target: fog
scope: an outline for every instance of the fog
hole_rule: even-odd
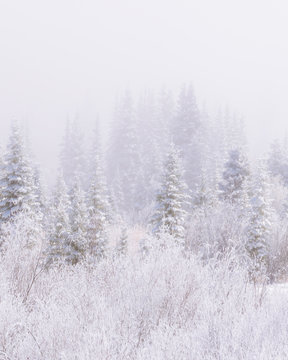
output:
[[[168,359],[226,359],[288,359],[288,111],[286,90],[288,82],[287,1],[240,0],[0,0],[0,175],[0,359]]]
[[[62,0],[39,1],[35,0],[0,0],[0,141],[5,143],[11,118],[23,121],[28,125],[34,151],[45,166],[50,168],[55,162],[67,117],[73,118],[77,114],[84,129],[90,128],[99,113],[104,129],[112,114],[115,98],[127,88],[133,93],[148,89],[159,90],[163,85],[177,91],[184,82],[193,82],[199,105],[205,104],[213,114],[221,107],[227,107],[244,116],[250,148],[257,156],[268,148],[268,143],[276,137],[282,136],[287,130],[288,109],[286,105],[287,70],[288,56],[286,36],[288,29],[286,14],[287,4],[283,1],[181,0],[176,1],[152,0],[141,1],[129,0],[116,1]]]

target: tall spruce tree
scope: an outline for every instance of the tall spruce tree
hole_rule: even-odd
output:
[[[152,219],[152,224],[154,225],[153,232],[159,234],[164,231],[165,231],[174,237],[178,242],[183,243],[185,236],[185,221],[187,214],[185,207],[187,200],[187,188],[183,178],[184,173],[182,168],[178,150],[172,145],[167,161],[164,165],[161,188],[157,196],[155,213]]]
[[[199,111],[193,89],[192,85],[188,86],[188,87],[184,85],[181,90],[178,100],[178,104],[177,108],[174,129],[174,140],[176,145],[183,147],[184,152],[188,150],[196,130],[200,124]]]
[[[48,262],[55,262],[61,263],[67,260],[68,256],[72,251],[70,247],[71,241],[71,229],[70,225],[69,214],[71,209],[71,205],[67,190],[67,188],[62,174],[60,174],[58,178],[52,201],[51,208],[51,230],[49,236],[49,243],[47,251],[48,258]]]
[[[94,159],[95,163],[95,170],[93,179],[88,192],[88,215],[87,236],[89,251],[89,261],[98,261],[106,256],[108,239],[107,228],[111,216],[110,211],[110,206],[108,200],[106,183],[101,164],[100,154]]]
[[[191,193],[191,201],[193,210],[197,211],[202,214],[204,214],[216,204],[217,200],[217,194],[216,192],[212,190],[211,186],[208,180],[208,177],[205,170],[202,169],[200,179],[199,177],[199,182],[195,187],[195,188]]]
[[[175,144],[181,151],[181,153],[185,170],[185,180],[189,187],[189,188],[193,188],[199,175],[198,169],[201,168],[201,162],[202,154],[200,134],[201,122],[201,118],[192,85],[187,87],[184,85],[179,95],[177,109],[175,117],[173,133],[173,140]]]
[[[94,124],[94,128],[92,133],[91,146],[88,156],[89,156],[88,161],[88,165],[89,165],[88,169],[89,181],[89,185],[90,185],[93,179],[95,174],[96,168],[98,165],[98,160],[99,155],[102,158],[103,149],[101,140],[100,125],[99,119],[98,116]]]
[[[246,158],[243,154],[240,149],[234,149],[229,152],[229,158],[225,165],[222,181],[219,185],[220,195],[222,199],[231,203],[240,205],[242,207],[246,207],[248,199],[247,191],[249,171],[248,163]]]
[[[288,160],[287,151],[278,140],[275,140],[271,145],[267,163],[269,171],[273,176],[278,176],[281,180],[287,187],[288,183]]]
[[[36,216],[38,208],[38,203],[37,203],[35,182],[34,181],[32,168],[25,152],[23,137],[17,123],[12,123],[11,132],[4,164],[1,176],[2,200],[1,198],[0,209],[1,222],[4,223],[13,219],[18,213],[25,213],[30,216]]]
[[[62,168],[64,180],[69,189],[72,187],[75,176],[79,176],[81,182],[83,185],[85,181],[84,176],[86,169],[86,164],[84,151],[83,144],[84,144],[83,137],[77,118],[71,122],[67,120],[66,128],[61,150],[60,157],[61,168]]]
[[[253,196],[251,199],[251,207],[249,224],[248,229],[248,240],[246,246],[249,254],[256,262],[259,265],[267,262],[269,239],[272,230],[271,225],[272,211],[269,190],[269,182],[268,177],[262,164],[257,170],[257,172],[254,177],[254,181],[252,189]]]
[[[123,197],[123,211],[130,213],[134,211],[136,203],[135,196],[138,195],[137,189],[138,173],[138,169],[142,166],[139,153],[139,143],[137,134],[136,117],[133,102],[128,91],[117,107],[115,113],[115,120],[110,139],[110,145],[108,151],[108,172],[110,180],[118,176],[118,187],[120,184]]]
[[[69,248],[70,252],[67,256],[68,262],[75,264],[79,262],[85,258],[87,250],[87,209],[85,201],[85,196],[84,192],[81,187],[79,178],[76,176],[71,192],[71,213],[70,217],[71,223],[71,227],[70,244]]]
[[[45,216],[45,215],[47,208],[47,198],[46,189],[43,184],[43,177],[41,172],[39,166],[34,166],[33,169],[33,175],[35,188],[36,192],[35,191],[36,199],[41,215],[41,217]]]

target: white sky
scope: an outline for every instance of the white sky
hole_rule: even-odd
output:
[[[287,18],[288,4],[285,0],[114,0],[0,0],[0,139],[5,140],[10,119],[15,118],[29,122],[32,142],[42,161],[52,161],[58,152],[58,146],[67,116],[79,113],[84,126],[92,122],[98,111],[104,120],[108,118],[115,96],[128,86],[132,91],[147,88],[160,88],[163,84],[176,89],[184,82],[193,82],[200,103],[204,100],[212,110],[227,105],[244,116],[252,150],[259,152],[267,148],[267,143],[275,137],[282,136],[288,129],[287,87],[288,83],[288,23]]]

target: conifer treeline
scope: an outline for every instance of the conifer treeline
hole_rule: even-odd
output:
[[[88,155],[84,147],[84,142],[79,123],[75,121],[68,123],[60,154],[60,171],[54,190],[46,196],[42,189],[39,170],[31,163],[19,127],[13,122],[7,150],[1,165],[1,200],[0,205],[1,227],[8,222],[13,222],[19,213],[33,220],[36,240],[38,228],[45,234],[45,255],[49,263],[64,261],[74,264],[84,260],[94,263],[107,255],[109,226],[121,223],[122,232],[119,238],[118,253],[127,253],[127,237],[126,228],[128,224],[143,223],[156,235],[164,231],[183,244],[187,243],[186,228],[191,216],[206,216],[209,211],[224,203],[237,207],[240,216],[250,217],[246,248],[253,257],[264,259],[267,253],[267,238],[269,234],[269,217],[271,206],[268,192],[266,164],[259,169],[257,177],[252,177],[244,150],[245,140],[241,119],[230,115],[228,111],[220,113],[215,119],[199,108],[191,86],[183,86],[175,103],[170,91],[163,91],[156,97],[148,93],[141,96],[136,103],[127,91],[115,108],[108,144],[101,144],[101,135],[96,125]],[[268,164],[273,175],[278,175],[284,169],[276,161],[278,151],[275,146]]]

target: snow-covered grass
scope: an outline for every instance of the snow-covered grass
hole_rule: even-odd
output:
[[[0,264],[1,279],[0,288],[0,359],[118,359],[230,359],[285,359],[288,355],[288,303],[286,294],[258,285],[251,284],[245,267],[232,251],[220,260],[210,259],[206,264],[192,254],[186,255],[179,249],[174,247],[150,249],[149,255],[143,258],[137,254],[122,258],[108,258],[92,268],[84,265],[55,267],[39,273],[37,266],[38,251],[24,251],[22,246],[13,246],[2,258]]]

